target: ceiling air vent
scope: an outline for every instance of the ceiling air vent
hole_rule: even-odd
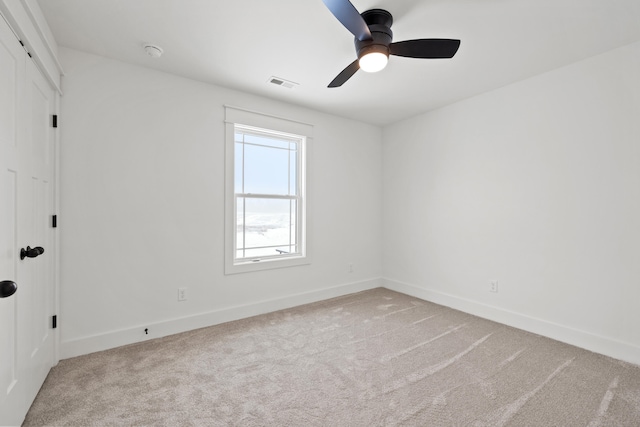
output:
[[[269,78],[268,82],[275,85],[283,87],[288,89],[292,89],[298,86],[299,86],[299,84],[294,82],[283,79],[278,77],[273,76]]]

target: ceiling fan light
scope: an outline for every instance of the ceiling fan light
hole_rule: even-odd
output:
[[[380,71],[385,68],[388,62],[388,56],[381,52],[377,52],[373,51],[375,52],[370,52],[360,57],[359,62],[359,66],[363,71],[372,73]]]

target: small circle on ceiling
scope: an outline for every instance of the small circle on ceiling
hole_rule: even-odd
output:
[[[144,49],[147,54],[153,58],[159,58],[163,53],[163,49],[158,46],[150,44],[144,44]]]

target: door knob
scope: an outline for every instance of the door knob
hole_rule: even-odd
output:
[[[28,245],[26,249],[22,248],[20,252],[20,258],[22,261],[25,257],[34,258],[44,253],[44,249],[41,247],[30,248]]]
[[[0,298],[5,298],[10,296],[14,294],[17,290],[17,284],[12,281],[6,280],[0,282]]]

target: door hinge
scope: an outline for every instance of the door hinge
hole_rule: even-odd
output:
[[[57,315],[53,315],[52,318],[52,329],[56,329],[57,327]]]
[[[52,228],[57,228],[57,215],[52,215]]]
[[[52,114],[52,126],[53,128],[57,128],[58,126],[58,116],[54,114],[53,116]]]

